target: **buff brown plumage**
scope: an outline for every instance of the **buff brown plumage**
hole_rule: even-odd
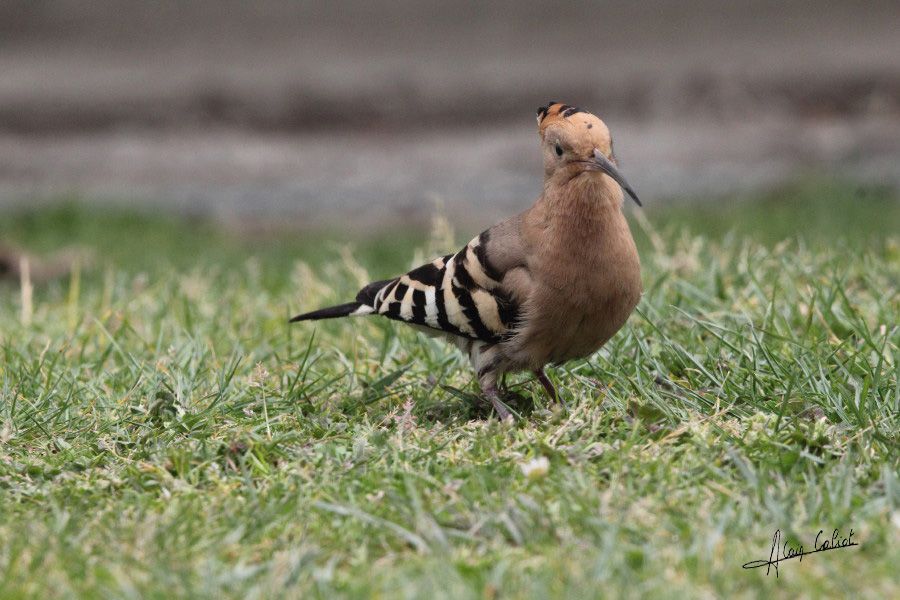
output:
[[[503,421],[512,417],[497,391],[497,380],[504,372],[533,371],[554,401],[557,393],[543,370],[546,366],[588,356],[604,345],[624,324],[640,299],[642,289],[638,254],[622,209],[624,192],[640,203],[632,188],[618,172],[610,132],[602,120],[583,110],[554,101],[538,110],[537,117],[544,162],[544,191],[531,208],[484,231],[458,252],[437,259],[396,278],[372,283],[361,290],[354,301],[296,316],[291,322],[359,315],[380,315],[414,325],[431,333],[449,336],[468,354],[483,393]]]

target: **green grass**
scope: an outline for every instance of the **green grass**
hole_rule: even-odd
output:
[[[512,428],[500,424],[472,402],[473,379],[465,360],[443,343],[385,321],[367,320],[286,326],[289,313],[348,298],[364,280],[402,270],[432,242],[423,237],[375,236],[345,247],[322,234],[282,234],[252,239],[231,236],[208,224],[72,207],[3,217],[0,237],[43,253],[72,243],[94,249],[93,267],[35,289],[30,324],[23,322],[18,283],[0,286],[0,597],[316,597],[351,596],[472,598],[845,596],[883,598],[900,596],[900,458],[898,454],[900,310],[900,202],[890,191],[808,182],[749,203],[707,203],[649,213],[649,221],[632,222],[641,246],[646,294],[626,328],[591,359],[551,370],[568,408],[549,405],[528,377],[511,378],[511,385],[535,404]],[[776,527],[809,549],[818,530],[853,530],[857,547],[783,563],[778,578],[740,565],[767,556]],[[522,464],[546,456],[549,471],[525,477]]]

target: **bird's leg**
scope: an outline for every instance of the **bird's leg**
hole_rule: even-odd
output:
[[[542,368],[533,371],[535,375],[544,388],[551,401],[555,402],[559,400],[557,392],[553,384]]]
[[[499,418],[503,422],[512,422],[513,418],[509,410],[500,398],[497,388],[493,385],[483,388],[484,395],[491,403]]]
[[[479,385],[486,399],[490,401],[500,420],[506,422],[511,422],[513,418],[509,410],[502,400],[497,387],[498,378],[501,372],[499,368],[500,364],[499,351],[497,346],[476,342],[469,347],[469,358],[476,372]]]

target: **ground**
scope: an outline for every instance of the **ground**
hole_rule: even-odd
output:
[[[430,236],[379,236],[349,244],[338,235],[280,232],[258,237],[230,234],[206,222],[69,206],[7,215],[0,224],[0,238],[43,257],[64,246],[79,246],[71,273],[23,292],[21,276],[0,286],[0,597],[203,597],[342,596],[487,598],[664,596],[671,597],[897,597],[900,593],[900,491],[898,445],[900,202],[889,190],[830,182],[806,182],[745,202],[700,203],[629,216],[643,259],[645,295],[625,329],[591,359],[551,370],[565,405],[551,405],[527,376],[508,381],[523,398],[515,425],[502,425],[479,404],[466,360],[441,342],[379,319],[287,326],[291,313],[346,299],[367,279],[389,275],[475,234],[436,226]],[[860,545],[780,564],[778,576],[740,566],[768,556],[776,528],[809,551],[818,530],[849,532]]]

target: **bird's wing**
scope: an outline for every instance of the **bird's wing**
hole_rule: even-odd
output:
[[[467,338],[493,343],[499,342],[514,327],[520,308],[520,294],[504,285],[504,278],[508,272],[524,265],[524,259],[518,235],[518,222],[514,219],[499,224],[476,237],[457,253],[438,258],[399,277],[370,284],[359,292],[356,301],[372,309],[372,313]]]

